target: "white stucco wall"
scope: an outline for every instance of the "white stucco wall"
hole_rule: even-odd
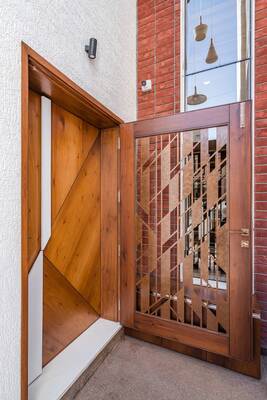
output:
[[[20,185],[21,175],[20,102],[21,56],[20,45],[21,39],[73,80],[126,121],[135,119],[136,115],[136,0],[0,0],[0,114],[0,400],[18,400],[20,396],[20,289],[21,255],[20,241],[21,229],[21,189]],[[96,61],[89,61],[83,47],[91,36],[98,38],[98,52]]]

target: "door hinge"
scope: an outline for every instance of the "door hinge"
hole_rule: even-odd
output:
[[[121,251],[121,247],[119,243],[118,245],[118,257],[120,257]]]
[[[121,193],[119,190],[117,195],[118,199],[118,203],[120,204],[121,200]]]
[[[244,102],[243,101],[240,105],[240,128],[245,128],[246,124],[246,103]]]
[[[121,147],[120,142],[120,138],[118,135],[117,146],[117,147],[119,151]]]

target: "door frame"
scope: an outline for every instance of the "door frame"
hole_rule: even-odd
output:
[[[224,335],[216,334],[216,341],[211,331],[204,332],[201,328],[201,339],[199,328],[180,324],[165,320],[156,317],[143,315],[135,311],[135,170],[135,151],[134,140],[138,138],[163,134],[227,125],[229,126],[230,168],[237,171],[229,183],[229,234],[232,241],[242,241],[241,228],[249,228],[249,234],[246,238],[251,242],[251,192],[251,101],[242,103],[237,103],[206,109],[181,113],[172,116],[155,118],[122,125],[121,132],[121,193],[121,322],[125,327],[135,329],[144,333],[161,337],[217,354],[240,360],[250,360],[253,354],[252,341],[252,284],[251,249],[240,249],[239,251],[230,253],[230,265],[234,266],[241,261],[247,262],[248,269],[247,273],[238,275],[232,266],[229,276],[230,322],[230,328],[229,341]],[[242,170],[238,167],[241,156],[245,166]],[[209,339],[214,339],[214,346],[209,346]],[[231,201],[231,198],[239,199],[239,203]],[[240,210],[247,210],[244,217]],[[245,333],[240,337],[240,331]]]
[[[21,400],[28,400],[28,272],[29,268],[27,261],[28,213],[28,156],[29,134],[29,89],[47,97],[68,111],[90,123],[101,130],[105,139],[101,140],[101,149],[103,156],[103,162],[101,166],[105,184],[110,168],[115,175],[118,163],[117,150],[117,138],[119,134],[119,126],[124,121],[117,116],[52,65],[26,44],[21,41],[21,138],[22,142],[21,165],[22,174],[21,179],[21,286]],[[105,189],[101,182],[101,189],[107,192],[101,194],[101,202],[103,203],[108,192],[110,200],[109,204],[105,206],[105,218],[101,220],[101,233],[105,234],[106,248],[101,248],[101,290],[107,294],[101,298],[101,317],[113,320],[118,320],[118,297],[117,232],[117,174],[113,177],[114,189],[111,194],[111,188]],[[106,165],[103,164],[106,159]]]

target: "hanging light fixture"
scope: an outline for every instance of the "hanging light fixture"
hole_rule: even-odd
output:
[[[210,45],[207,57],[206,58],[206,63],[211,64],[217,61],[218,60],[218,56],[214,45],[213,38],[211,38]]]
[[[214,13],[214,0],[212,0],[211,9],[211,37],[210,44],[207,56],[205,61],[206,61],[207,64],[211,64],[216,62],[218,59],[218,55],[215,48],[213,40],[214,36],[214,25],[213,21]]]
[[[197,93],[197,88],[198,87],[194,86],[194,94],[190,96],[187,97],[187,104],[190,105],[198,105],[203,103],[206,102],[207,98],[207,96],[202,94]]]
[[[203,24],[202,20],[202,16],[200,16],[200,24],[195,27],[195,40],[197,41],[201,41],[205,39],[207,34],[208,26],[207,24]]]

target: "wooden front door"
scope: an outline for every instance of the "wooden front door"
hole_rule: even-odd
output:
[[[251,275],[251,188],[250,103],[246,102],[201,110],[121,125],[121,321],[124,326],[214,353],[241,360],[249,360],[252,355]]]

